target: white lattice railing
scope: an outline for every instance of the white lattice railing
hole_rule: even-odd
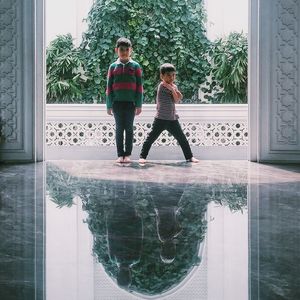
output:
[[[106,114],[106,109],[104,105],[74,105],[52,104],[47,106],[46,137],[46,145],[59,147],[70,146],[111,146],[115,145],[115,130],[114,119]],[[246,146],[248,142],[247,117],[247,105],[195,105],[187,104],[185,105],[178,105],[177,109],[180,117],[180,123],[192,146]],[[151,128],[152,121],[155,114],[155,105],[144,105],[142,114],[135,119],[135,145],[140,146],[145,139],[147,134]],[[176,145],[175,139],[166,132],[164,132],[153,146],[170,145]]]
[[[46,159],[114,159],[116,155],[115,138],[115,127],[113,117],[107,115],[105,105],[94,104],[82,105],[74,105],[53,104],[47,105],[46,114]],[[248,134],[247,123],[247,105],[201,105],[183,104],[177,106],[181,124],[192,148],[194,155],[206,159],[247,159]],[[155,105],[144,105],[142,115],[135,117],[135,140],[132,158],[137,158],[141,147],[151,127],[155,113]],[[173,137],[169,136],[167,132],[163,132],[151,151],[149,159],[182,159],[182,153]],[[168,145],[169,147],[158,147]]]

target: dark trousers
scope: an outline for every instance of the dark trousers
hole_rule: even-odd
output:
[[[187,160],[193,157],[189,144],[183,132],[179,122],[178,120],[164,120],[155,118],[153,123],[151,132],[148,135],[143,145],[141,152],[140,157],[146,159],[147,156],[152,145],[159,136],[164,130],[166,130],[171,134],[174,136],[174,137],[178,142],[184,154],[186,160]]]
[[[115,119],[116,129],[116,137],[117,153],[118,157],[130,156],[132,151],[133,145],[133,125],[135,114],[135,106],[133,102],[117,102],[117,101],[113,103],[113,114]],[[124,131],[125,133],[125,150],[124,147]]]

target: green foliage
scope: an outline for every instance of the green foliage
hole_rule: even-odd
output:
[[[82,92],[84,89],[87,79],[83,65],[82,55],[80,49],[74,47],[72,36],[68,34],[66,35],[61,35],[51,42],[47,49],[46,56],[47,78],[47,103],[53,103],[57,102],[61,103],[65,103],[77,101],[82,99]]]
[[[201,89],[206,94],[205,98],[214,103],[247,103],[247,71],[248,49],[247,38],[244,34],[233,32],[226,38],[220,38],[213,43],[209,54],[211,61],[210,80],[206,83],[206,87]]]
[[[47,103],[66,103],[70,102],[89,103],[93,102],[104,103],[105,99],[106,77],[109,64],[116,60],[117,56],[114,51],[116,40],[122,36],[130,38],[133,43],[133,58],[142,66],[144,74],[145,103],[154,103],[155,99],[156,88],[159,82],[159,66],[165,62],[173,63],[177,69],[177,83],[184,96],[184,102],[198,103],[198,89],[200,85],[205,99],[213,103],[247,103],[247,54],[248,48],[246,36],[241,33],[232,33],[226,38],[219,39],[212,43],[207,40],[204,28],[205,14],[201,0],[188,0],[184,1],[174,0],[96,0],[93,5],[87,17],[88,29],[83,35],[82,43],[79,48],[74,47],[71,35],[59,36],[53,41],[47,49]]]
[[[133,59],[140,63],[144,72],[144,78],[145,98],[147,103],[153,103],[155,99],[155,88],[159,81],[159,65],[165,62],[174,63],[178,70],[177,82],[186,99],[195,95],[200,84],[204,81],[208,66],[206,55],[209,43],[206,37],[203,23],[205,18],[202,2],[197,0],[180,1],[176,0],[96,0],[92,7],[87,18],[88,29],[83,38],[82,47],[90,80],[87,90],[87,97],[104,98],[108,65],[116,59],[114,52],[116,40],[122,36],[128,37],[133,43],[134,52]]]

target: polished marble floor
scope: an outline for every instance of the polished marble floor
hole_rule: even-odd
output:
[[[116,165],[111,161],[49,161],[44,163],[0,166],[0,300],[40,300],[128,300],[132,299],[217,300],[255,300],[300,299],[300,166],[254,164],[246,161],[204,161],[198,164],[192,164],[179,161],[153,161],[141,167],[137,162]]]

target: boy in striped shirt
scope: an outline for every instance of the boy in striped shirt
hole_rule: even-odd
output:
[[[138,63],[131,59],[132,47],[131,41],[129,39],[122,37],[117,40],[115,51],[119,59],[110,65],[108,72],[107,80],[106,99],[107,113],[114,116],[116,125],[116,143],[117,147],[118,163],[126,163],[130,162],[130,158],[133,146],[133,124],[135,115],[139,115],[142,110],[143,93],[142,76],[142,69]],[[125,149],[124,146],[124,131],[125,133]]]
[[[178,120],[179,117],[175,108],[175,103],[179,103],[182,98],[182,94],[174,83],[176,76],[176,69],[172,64],[166,63],[160,66],[160,74],[161,82],[158,87],[156,100],[157,106],[157,112],[153,123],[151,132],[148,135],[143,145],[140,155],[139,163],[143,165],[146,161],[146,158],[152,145],[162,132],[166,130],[173,135],[178,142],[184,154],[186,161],[188,162],[199,163],[198,159],[194,158],[191,149]]]

